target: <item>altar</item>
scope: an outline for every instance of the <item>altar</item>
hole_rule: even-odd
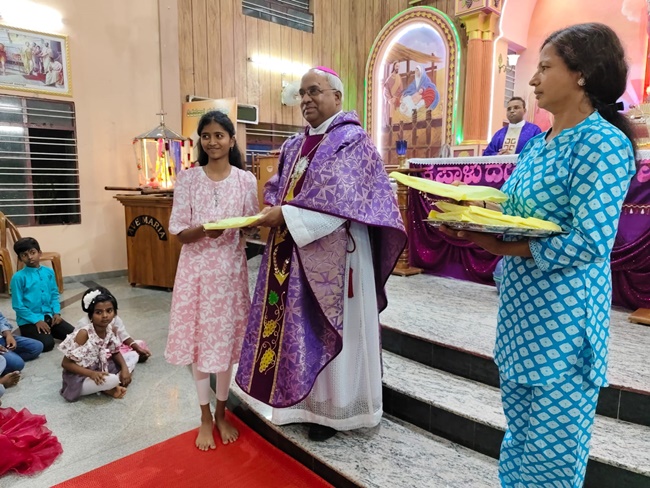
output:
[[[639,151],[639,168],[632,182],[624,204],[614,248],[611,256],[613,291],[613,304],[631,309],[650,308],[650,150]],[[438,198],[410,188],[408,209],[409,231],[409,253],[411,266],[421,268],[428,273],[488,284],[493,283],[492,275],[499,259],[471,243],[456,240],[445,235],[424,222]],[[409,159],[410,167],[424,169],[418,176],[449,184],[458,179],[467,184],[481,185],[499,188],[515,168],[517,156],[496,156],[490,157]]]

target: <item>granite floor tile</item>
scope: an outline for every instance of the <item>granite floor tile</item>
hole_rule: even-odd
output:
[[[492,357],[495,338],[497,310],[497,296],[495,287],[423,274],[405,278],[391,275],[387,283],[388,308],[380,315],[381,323],[412,336],[425,338],[431,342],[445,344],[457,349],[469,351],[487,357]],[[650,349],[650,327],[627,322],[628,311],[616,309],[612,311],[609,368],[608,378],[612,386],[650,393],[650,363],[647,359],[647,354]]]
[[[320,462],[360,486],[371,488],[494,488],[498,483],[496,461],[488,457],[438,437],[385,414],[381,424],[375,428],[340,433],[326,442],[315,443],[308,440],[305,427],[301,425],[273,426],[280,433],[315,456],[315,469],[320,470]],[[246,395],[235,385],[231,390],[264,418],[268,418],[269,408]]]
[[[422,403],[426,403],[435,408],[444,410],[494,429],[505,431],[505,418],[501,405],[501,397],[498,389],[424,366],[418,363],[384,351],[384,387],[394,390],[393,396],[400,395],[402,402],[393,402],[393,412],[401,418],[407,418],[398,413],[401,405],[409,405],[411,409],[405,413],[411,415],[414,408],[422,408]],[[650,484],[650,427],[621,421],[603,416],[597,415],[591,442],[590,459],[618,468],[647,477]]]
[[[114,400],[104,396],[86,397],[75,403],[67,403],[59,394],[61,383],[61,353],[56,350],[43,354],[36,360],[27,363],[18,385],[7,390],[2,399],[3,407],[26,408],[33,413],[46,415],[47,425],[59,439],[64,451],[51,467],[32,477],[9,475],[0,478],[0,488],[38,488],[50,486],[197,427],[199,416],[199,409],[190,369],[183,367],[176,367],[164,362],[163,355],[167,332],[171,294],[165,291],[131,288],[124,277],[102,281],[115,295],[118,301],[120,314],[132,336],[146,340],[154,355],[145,364],[138,364],[133,375],[133,381],[124,400]],[[73,324],[83,315],[79,302],[74,302],[62,310],[62,315]],[[79,282],[65,284],[64,300],[78,294],[86,289]],[[0,300],[0,310],[12,319],[15,317],[8,297]]]
[[[619,419],[629,422],[636,423],[640,423],[644,425],[650,426],[650,395],[640,395],[636,393],[627,391],[621,391],[620,394],[619,415]]]

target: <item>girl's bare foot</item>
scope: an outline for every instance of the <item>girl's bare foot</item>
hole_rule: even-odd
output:
[[[6,387],[10,387],[14,386],[19,382],[20,378],[20,373],[16,371],[7,374],[1,377],[0,378],[0,384]]]
[[[239,434],[238,430],[223,417],[218,417],[215,414],[215,420],[216,426],[220,434],[223,444],[228,444],[234,442],[238,439]]]
[[[213,424],[211,416],[208,421],[202,418],[201,424],[199,428],[198,433],[195,444],[198,449],[202,451],[207,451],[210,449],[215,449],[216,447],[213,432],[214,425]]]
[[[224,445],[234,442],[238,439],[239,433],[237,429],[225,419],[226,401],[217,400],[217,402],[214,417],[216,426],[219,432]]]
[[[125,395],[127,391],[126,387],[118,386],[117,387],[104,391],[103,393],[114,398],[118,399],[122,399]]]

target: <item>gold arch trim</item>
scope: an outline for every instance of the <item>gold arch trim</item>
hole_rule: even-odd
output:
[[[447,45],[449,51],[447,83],[447,97],[445,131],[445,143],[454,145],[453,120],[454,96],[457,80],[455,75],[458,61],[458,46],[450,25],[437,9],[430,8],[415,7],[405,10],[384,27],[375,40],[366,70],[366,78],[367,82],[366,97],[367,130],[373,137],[374,105],[373,101],[374,73],[378,55],[387,39],[397,30],[405,24],[413,20],[427,20],[433,25],[438,27]]]

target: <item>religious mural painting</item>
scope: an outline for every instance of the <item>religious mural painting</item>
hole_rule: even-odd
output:
[[[388,166],[397,164],[395,149],[396,141],[405,140],[408,146],[407,157],[425,158],[438,156],[443,146],[454,142],[454,125],[453,114],[457,97],[457,65],[458,41],[455,29],[443,13],[431,8],[423,7],[407,10],[384,28],[376,40],[367,66],[368,96],[367,127]]]
[[[70,96],[72,92],[70,76],[70,68],[67,37],[0,25],[0,88],[49,94]]]

